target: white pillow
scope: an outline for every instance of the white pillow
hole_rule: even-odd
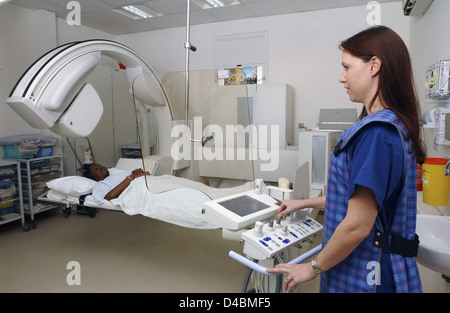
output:
[[[85,177],[75,176],[68,176],[59,178],[47,182],[47,186],[52,190],[71,196],[78,197],[82,195],[90,194],[94,185],[96,184],[96,181]]]
[[[118,173],[120,173],[126,171],[121,169],[115,168],[109,168],[108,171],[109,171],[109,175],[114,175]]]

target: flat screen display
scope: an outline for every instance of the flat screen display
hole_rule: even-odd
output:
[[[243,217],[250,214],[269,208],[270,206],[251,197],[246,195],[244,195],[239,197],[219,202],[219,204],[227,209],[240,216]]]

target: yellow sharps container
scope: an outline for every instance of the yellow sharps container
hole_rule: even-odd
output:
[[[445,176],[445,168],[448,160],[441,158],[427,158],[422,166],[423,199],[423,203],[434,206],[444,206],[448,205],[449,196],[450,188],[450,176]]]

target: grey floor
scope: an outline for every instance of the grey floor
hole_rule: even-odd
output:
[[[118,212],[100,210],[94,219],[85,215],[73,213],[68,218],[64,218],[60,210],[56,209],[35,215],[37,228],[23,232],[18,221],[0,226],[0,292],[16,292],[20,293],[49,292],[75,293],[79,292],[160,293],[233,293],[240,292],[246,271],[245,267],[226,256],[230,249],[242,254],[242,249],[237,241],[224,240],[220,230],[196,230],[181,227],[141,216],[131,216]],[[72,275],[76,269],[68,265],[72,260],[79,263],[80,285],[68,285],[67,278],[71,281]],[[301,285],[300,292],[318,292],[318,280]]]

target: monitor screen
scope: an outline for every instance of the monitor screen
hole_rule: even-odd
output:
[[[247,195],[244,195],[239,197],[219,202],[219,204],[227,209],[240,216],[243,217],[250,214],[269,208],[270,206]]]

